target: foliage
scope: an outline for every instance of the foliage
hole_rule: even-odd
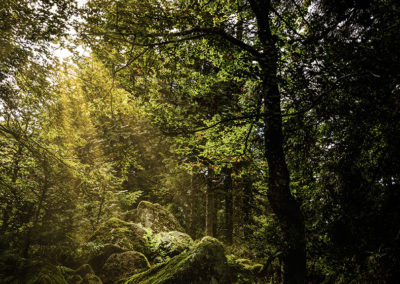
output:
[[[138,250],[144,251],[149,241],[166,262],[130,280],[154,276],[184,264],[190,253],[183,248],[169,256],[171,243],[161,241],[174,233],[153,234],[120,219],[139,221],[147,226],[157,218],[174,225],[155,229],[186,231],[194,239],[210,234],[232,245],[228,250],[249,261],[230,260],[232,267],[241,271],[244,281],[255,281],[260,273],[269,273],[268,281],[301,282],[305,279],[303,263],[307,260],[308,281],[329,283],[370,282],[394,283],[399,277],[399,152],[399,139],[400,7],[396,1],[353,1],[181,0],[163,1],[91,0],[78,12],[75,1],[23,1],[5,0],[0,14],[0,248],[15,258],[11,264],[20,267],[43,268],[44,272],[29,274],[32,280],[42,276],[51,282],[50,274],[67,279],[42,260],[77,268],[91,254],[104,264],[112,251],[136,248],[132,239],[137,231],[140,236]],[[61,64],[52,58],[52,48],[66,43],[68,37],[90,48],[91,53]],[[264,264],[264,270],[253,274],[252,261]],[[156,202],[165,207],[156,214]],[[90,280],[74,275],[76,282]],[[70,30],[73,21],[78,33]]]

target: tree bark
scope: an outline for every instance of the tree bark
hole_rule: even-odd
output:
[[[213,171],[208,178],[207,182],[206,199],[206,230],[205,235],[214,237],[215,235],[216,222],[215,199],[215,192],[213,182],[214,176]]]
[[[280,106],[277,86],[275,85],[272,89],[268,89],[267,95],[265,98],[265,154],[268,164],[268,191],[267,196],[273,211],[277,216],[282,230],[284,243],[286,250],[283,255],[283,283],[305,283],[306,269],[305,242],[304,221],[302,213],[299,205],[291,194],[289,186],[290,182],[289,174],[283,150],[283,141],[281,123],[281,116],[276,112]]]
[[[243,223],[244,224],[243,229],[243,233],[246,240],[247,240],[251,237],[253,232],[251,228],[250,227],[253,223],[251,212],[253,200],[252,189],[252,184],[251,177],[249,176],[245,176],[243,183],[243,197],[242,201]]]
[[[225,204],[225,233],[225,240],[228,245],[231,245],[233,242],[233,200],[232,175],[231,177],[232,169],[230,168],[224,168],[224,173],[225,177],[224,182]]]
[[[306,268],[305,239],[304,219],[299,205],[291,194],[289,186],[290,184],[290,177],[285,158],[283,147],[282,118],[280,103],[280,95],[277,78],[277,73],[278,51],[275,44],[275,39],[271,32],[271,28],[269,24],[269,13],[271,10],[271,5],[270,0],[249,0],[256,17],[258,28],[258,36],[263,47],[263,54],[260,63],[262,71],[262,86],[264,105],[264,119],[265,127],[264,131],[265,139],[265,155],[268,165],[268,179],[267,177],[268,191],[267,196],[273,212],[277,215],[280,225],[285,248],[282,259],[283,263],[282,268],[283,283],[305,283],[306,279]]]
[[[192,173],[191,176],[191,181],[190,202],[190,220],[189,233],[193,239],[197,238],[198,229],[197,229],[199,225],[198,219],[199,211],[199,194],[198,185],[196,177],[196,174]]]

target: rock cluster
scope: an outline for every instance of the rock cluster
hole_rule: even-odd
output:
[[[124,220],[112,218],[101,224],[81,250],[80,262],[84,264],[74,270],[63,266],[58,266],[42,262],[36,262],[18,258],[6,257],[0,258],[0,267],[3,267],[4,275],[15,275],[2,280],[5,283],[98,284],[132,284],[139,283],[143,284],[170,283],[179,284],[204,283],[257,283],[257,276],[262,269],[262,265],[252,263],[247,260],[226,257],[223,245],[215,238],[205,237],[195,242],[184,231],[182,227],[174,216],[164,208],[158,204],[142,201],[135,210],[129,212],[124,216]],[[14,267],[19,267],[21,271],[6,271]],[[0,269],[0,279],[2,279],[2,273]]]

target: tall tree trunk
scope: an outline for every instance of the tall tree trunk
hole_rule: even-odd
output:
[[[217,189],[215,183],[213,187],[212,186],[213,192],[213,200],[212,202],[214,206],[212,213],[213,222],[212,227],[212,235],[213,237],[217,237],[218,219],[217,212],[219,211],[220,197],[217,193]]]
[[[271,32],[271,28],[269,22],[269,13],[271,10],[271,5],[270,0],[249,0],[257,19],[258,31],[258,36],[263,47],[263,57],[261,61],[261,66],[263,74],[262,83],[264,106],[264,119],[265,127],[264,131],[265,139],[265,155],[268,165],[268,199],[274,213],[277,215],[283,235],[285,250],[283,253],[283,265],[282,269],[283,279],[283,283],[305,283],[306,273],[305,234],[304,223],[304,219],[299,205],[291,194],[289,186],[290,182],[290,178],[283,149],[282,117],[280,103],[280,93],[278,88],[277,71],[278,51],[275,44],[275,39]]]
[[[280,110],[279,93],[276,85],[269,89],[265,98],[265,148],[265,153],[268,164],[268,192],[267,194],[269,202],[274,212],[277,216],[282,230],[284,243],[286,250],[283,255],[283,283],[305,283],[306,269],[305,243],[304,220],[299,205],[291,194],[289,186],[290,182],[289,174],[283,150],[283,143],[280,112],[276,112]]]
[[[190,218],[189,233],[193,239],[196,239],[198,230],[197,231],[198,224],[199,206],[198,208],[199,200],[199,193],[196,175],[192,173],[191,177],[191,181],[190,202]]]
[[[253,199],[252,190],[252,183],[251,178],[250,176],[246,176],[244,177],[243,186],[243,195],[242,204],[243,222],[244,226],[243,227],[243,233],[246,240],[248,240],[252,235],[252,230],[250,226],[253,222],[251,212]]]
[[[213,181],[214,177],[214,173],[212,172],[208,177],[207,181],[206,200],[206,230],[205,234],[208,236],[215,236],[216,220],[215,193]]]
[[[232,177],[232,168],[224,168],[223,172],[225,176],[224,183],[225,206],[225,233],[225,240],[228,245],[231,245],[233,242],[233,198]]]

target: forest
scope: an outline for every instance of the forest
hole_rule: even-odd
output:
[[[77,284],[99,284],[170,283],[174,284],[277,283],[400,283],[400,2],[394,0],[3,0],[0,4],[0,283]]]

